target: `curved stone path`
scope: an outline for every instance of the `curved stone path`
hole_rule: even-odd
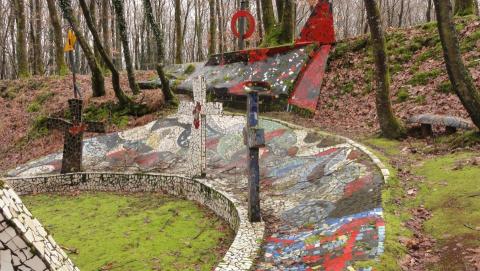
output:
[[[261,188],[262,212],[267,228],[263,250],[257,262],[256,270],[352,270],[355,262],[377,258],[383,251],[385,232],[381,206],[381,188],[384,182],[382,173],[368,156],[360,150],[350,141],[306,129],[294,127],[278,121],[263,119],[260,124],[265,128],[267,145],[261,152]],[[87,139],[84,144],[84,167],[86,171],[146,171],[182,174],[187,170],[188,147],[190,128],[188,120],[178,116],[173,116],[128,131]],[[235,195],[240,202],[246,202],[247,179],[245,173],[246,149],[243,144],[242,131],[245,121],[244,117],[234,116],[212,116],[207,119],[208,130],[207,143],[208,178],[212,184]],[[61,164],[61,152],[31,162],[10,172],[9,176],[28,176],[59,172]]]

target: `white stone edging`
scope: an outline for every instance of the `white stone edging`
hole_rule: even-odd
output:
[[[147,192],[152,190],[165,192],[172,195],[182,196],[206,206],[227,221],[236,233],[234,240],[221,262],[216,266],[215,271],[244,271],[251,270],[261,248],[265,230],[264,222],[252,223],[248,221],[247,211],[233,195],[215,188],[209,180],[203,179],[192,179],[181,175],[159,174],[95,172],[85,172],[60,175],[50,175],[21,178],[5,178],[7,184],[20,192],[19,194],[56,192],[64,192],[72,189],[86,191],[109,191],[114,192],[119,188],[118,183],[114,184],[108,181],[115,179],[131,181],[133,186],[127,187],[130,192]],[[227,214],[227,209],[232,208],[224,205],[231,205],[235,209],[234,213]],[[139,184],[149,184],[153,187],[137,186]],[[99,184],[98,189],[93,188],[94,184]],[[105,183],[113,186],[108,188]],[[143,183],[138,181],[143,178]],[[193,186],[188,187],[188,183]],[[228,217],[233,215],[237,217]]]

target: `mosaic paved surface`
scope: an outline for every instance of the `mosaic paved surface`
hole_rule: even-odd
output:
[[[383,180],[381,173],[374,167],[368,157],[352,146],[334,138],[300,129],[293,129],[274,121],[262,120],[261,125],[265,130],[267,145],[261,152],[261,182],[262,210],[268,229],[263,253],[257,265],[257,270],[350,270],[354,262],[374,258],[383,252],[385,230],[382,216],[380,191]],[[129,131],[88,139],[84,145],[84,168],[89,171],[151,171],[175,173],[186,173],[190,132],[189,119],[174,116]],[[244,117],[210,116],[207,122],[207,172],[212,180],[223,189],[237,195],[238,199],[247,202],[245,173],[246,149],[243,144],[242,131],[245,121]],[[61,166],[61,152],[27,164],[10,172],[13,177],[58,172]]]

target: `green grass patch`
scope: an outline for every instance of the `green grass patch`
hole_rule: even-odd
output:
[[[398,261],[406,254],[406,248],[399,243],[399,237],[409,237],[412,235],[410,231],[404,227],[404,223],[409,219],[409,210],[398,203],[403,200],[404,190],[399,180],[396,176],[397,174],[396,170],[388,165],[389,157],[394,157],[400,154],[400,142],[376,137],[363,140],[363,143],[373,148],[373,153],[386,165],[390,172],[391,176],[382,191],[382,206],[384,210],[384,216],[386,223],[386,229],[385,252],[381,255],[379,261],[375,260],[357,263],[356,262],[355,267],[373,267],[374,270],[382,270],[397,271],[401,270],[399,266]]]
[[[100,106],[96,106],[92,105],[87,108],[84,113],[84,119],[87,121],[92,121],[105,122],[109,124],[112,124],[116,126],[121,129],[127,127],[129,120],[129,112],[128,108],[122,108],[112,103],[107,103]]]
[[[112,270],[211,270],[220,260],[222,256],[215,252],[221,246],[225,246],[232,238],[232,233],[220,219],[206,212],[194,203],[157,194],[123,195],[100,193],[85,193],[78,196],[42,195],[24,197],[24,201],[31,211],[42,223],[59,244],[77,252],[69,255],[81,270],[106,270],[101,268],[110,265]]]
[[[478,153],[472,152],[463,152],[434,158],[426,161],[420,166],[415,169],[415,173],[426,178],[419,186],[419,191],[417,195],[416,202],[418,205],[422,204],[432,212],[432,217],[424,224],[425,230],[437,240],[437,246],[439,247],[460,242],[465,246],[474,248],[480,246],[480,240],[476,231],[468,227],[480,227],[480,189],[478,183],[480,179],[480,167],[473,165],[468,161],[474,157],[478,157]],[[443,255],[438,267],[448,267],[448,270],[463,270],[463,265],[460,252],[458,252],[458,258],[452,262],[447,255]],[[430,270],[441,270],[434,267]]]
[[[434,69],[434,70],[423,72],[418,72],[415,74],[413,76],[408,82],[414,86],[422,85],[426,85],[441,74],[441,70],[437,69]]]
[[[410,96],[408,91],[407,89],[402,87],[397,93],[397,102],[400,103],[404,102],[408,100]]]
[[[31,113],[38,112],[40,111],[43,104],[44,104],[51,98],[55,95],[53,92],[48,91],[44,91],[37,96],[35,98],[27,107],[27,112]]]
[[[354,82],[351,81],[347,83],[343,85],[342,84],[341,90],[341,94],[343,95],[352,93],[354,89]]]
[[[447,94],[454,93],[454,90],[452,85],[450,81],[444,81],[446,82],[442,82],[436,89],[437,92]]]

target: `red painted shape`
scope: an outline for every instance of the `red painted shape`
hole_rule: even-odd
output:
[[[135,157],[134,162],[143,167],[151,167],[155,165],[159,160],[159,156],[158,153],[154,152],[156,153],[152,153],[139,156]]]
[[[72,126],[69,130],[69,133],[74,136],[78,136],[77,135],[86,131],[86,127],[87,128],[85,123],[80,123],[77,125]]]
[[[280,130],[276,130],[266,133],[265,136],[265,141],[269,141],[276,137],[279,137],[283,135],[284,133],[285,135],[286,130],[284,129],[278,129]]]
[[[324,78],[325,74],[326,65],[331,47],[331,45],[324,45],[317,51],[308,65],[297,81],[292,95],[289,100],[289,104],[297,106],[314,112],[316,109],[320,92],[320,88]]]
[[[304,27],[301,32],[299,39],[296,40],[296,43],[307,42],[315,42],[322,45],[335,43],[335,38],[334,23],[332,11],[332,5],[326,0],[320,0],[316,6],[313,12],[307,21]]]
[[[314,156],[320,157],[329,155],[337,151],[339,149],[335,148],[330,148],[332,149],[329,149],[323,152],[317,154]]]
[[[250,38],[253,34],[255,30],[255,20],[252,14],[249,12],[245,10],[240,10],[235,13],[232,18],[231,23],[231,29],[234,35],[238,38],[242,35],[238,32],[237,25],[237,21],[242,17],[246,18],[248,22],[248,28],[246,32],[243,36],[244,40]]]
[[[352,182],[346,185],[345,189],[344,190],[344,195],[345,197],[349,197],[354,193],[365,187],[366,184],[370,183],[373,179],[372,175],[367,175]]]
[[[267,48],[263,49],[257,49],[248,51],[249,57],[249,63],[253,63],[266,60],[268,59],[268,55],[269,49]]]

